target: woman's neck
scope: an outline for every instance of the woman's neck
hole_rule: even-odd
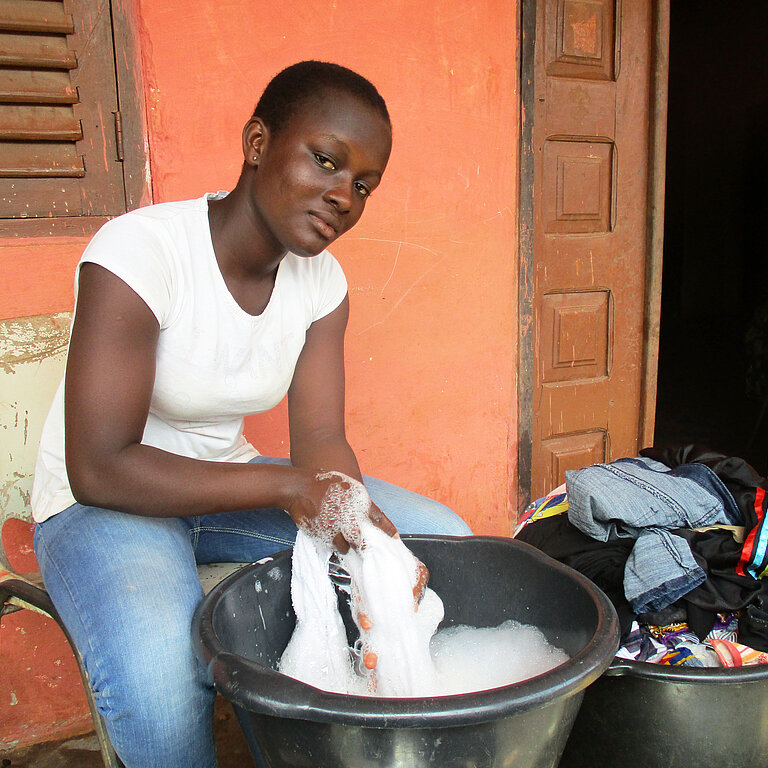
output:
[[[208,217],[214,253],[222,276],[228,289],[235,300],[246,313],[259,316],[269,303],[279,265],[287,252],[275,242],[269,243],[242,194],[237,189],[222,199],[208,201]]]
[[[265,232],[244,194],[239,182],[237,187],[224,198],[208,201],[208,215],[213,247],[222,275],[239,280],[253,280],[257,281],[273,278],[276,270],[286,253],[285,249]]]

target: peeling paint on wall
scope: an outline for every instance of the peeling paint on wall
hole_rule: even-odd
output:
[[[29,517],[29,504],[33,474],[41,431],[54,394],[63,376],[71,317],[69,313],[56,313],[0,321],[0,504],[8,516],[25,518]]]
[[[31,526],[22,520],[30,516],[29,500],[40,435],[51,402],[64,372],[71,316],[68,312],[12,318],[0,321],[0,507],[3,517],[19,518],[6,520],[3,530],[9,558],[14,566],[25,572],[23,565],[36,566],[31,546]],[[4,617],[0,630],[0,754],[15,747],[88,731],[92,723],[75,662],[62,633],[52,620],[30,611],[21,611]]]
[[[43,360],[66,350],[68,342],[71,317],[70,313],[55,313],[55,314],[9,319],[0,321],[0,369],[5,373],[14,373],[16,365]]]

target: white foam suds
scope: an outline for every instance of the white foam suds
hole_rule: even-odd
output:
[[[567,661],[569,657],[564,651],[550,644],[538,628],[510,620],[494,628],[475,628],[461,625],[439,630],[432,639],[430,650],[437,672],[437,687],[434,695],[448,695],[489,689],[515,683],[543,673]]]
[[[316,475],[317,481],[330,481],[320,505],[319,514],[305,523],[304,530],[312,537],[330,546],[336,534],[341,533],[347,541],[355,547],[360,541],[360,522],[366,521],[371,504],[370,498],[363,484],[356,480],[340,472],[323,472]]]

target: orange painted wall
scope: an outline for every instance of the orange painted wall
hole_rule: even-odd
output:
[[[349,433],[365,471],[439,498],[459,511],[479,533],[508,533],[509,451],[514,448],[516,301],[515,219],[516,167],[515,5],[493,0],[358,3],[354,0],[273,3],[266,19],[261,4],[236,2],[190,4],[182,0],[142,4],[145,28],[149,35],[150,132],[155,200],[183,198],[234,185],[240,166],[239,132],[265,82],[275,71],[300,58],[331,59],[359,70],[377,84],[389,105],[396,135],[390,165],[359,226],[333,247],[349,277],[352,312],[347,348]],[[253,422],[248,432],[259,446],[284,448],[269,422],[264,440]],[[227,43],[206,57],[212,36]]]
[[[266,81],[283,66],[305,58],[331,59],[360,71],[378,86],[389,106],[396,136],[389,168],[358,227],[332,247],[348,275],[352,311],[347,345],[348,431],[364,471],[440,499],[464,516],[478,533],[507,534],[510,528],[509,498],[515,498],[516,251],[517,158],[516,4],[497,0],[368,0],[287,0],[267,5],[246,0],[134,0],[140,37],[154,201],[188,198],[234,186],[240,166],[239,133]],[[0,240],[4,290],[0,296],[0,318],[71,309],[72,269],[85,242],[79,239]],[[40,689],[15,681],[14,724],[10,727],[8,679],[0,667],[0,743],[22,739],[17,723],[27,722],[27,731],[40,734],[39,721],[65,731],[73,727],[39,702]],[[248,421],[248,435],[262,452],[288,455],[285,408]],[[35,626],[35,665],[66,657],[50,625]],[[17,652],[28,667],[28,653],[7,640],[21,632],[22,619],[5,618],[0,635],[2,665]],[[71,680],[58,695],[76,697]]]

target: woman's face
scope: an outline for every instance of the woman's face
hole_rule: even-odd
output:
[[[253,120],[250,135],[246,126],[246,161],[253,165],[250,197],[259,227],[274,246],[304,256],[314,256],[356,224],[362,214],[368,197],[378,185],[387,163],[391,147],[391,131],[386,122],[374,108],[350,95],[338,93],[305,105],[276,135]]]

